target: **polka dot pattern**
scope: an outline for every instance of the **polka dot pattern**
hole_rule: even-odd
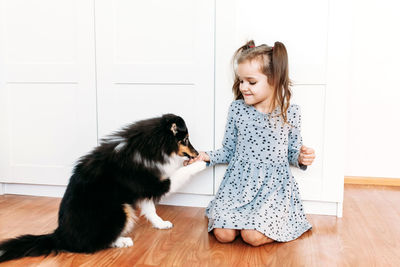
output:
[[[208,231],[217,228],[242,229],[254,229],[277,241],[288,241],[296,239],[306,231],[312,228],[306,218],[300,196],[298,185],[290,171],[289,164],[305,169],[307,166],[299,166],[298,161],[299,152],[302,145],[302,140],[300,132],[301,119],[300,108],[296,105],[291,105],[287,111],[288,123],[283,123],[283,119],[278,115],[280,110],[278,106],[273,112],[267,114],[259,112],[252,106],[245,104],[243,100],[236,100],[230,105],[222,149],[207,152],[210,157],[210,165],[221,163],[229,163],[224,177],[215,198],[211,201],[206,210],[206,215],[209,219]]]

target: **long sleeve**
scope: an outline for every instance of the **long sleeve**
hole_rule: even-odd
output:
[[[237,129],[235,124],[235,120],[234,116],[235,112],[235,106],[236,108],[235,102],[232,102],[229,109],[228,115],[223,142],[223,147],[217,150],[205,152],[210,156],[210,161],[209,166],[212,166],[216,164],[223,163],[228,163],[234,155],[235,151],[237,135]]]
[[[291,105],[288,110],[288,121],[292,128],[289,130],[288,159],[290,164],[303,170],[307,169],[306,165],[299,164],[298,159],[302,145],[301,126],[301,111],[299,105]]]

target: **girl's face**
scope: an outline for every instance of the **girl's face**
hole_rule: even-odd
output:
[[[244,98],[245,103],[249,105],[253,105],[256,109],[259,106],[264,111],[269,108],[273,93],[273,87],[269,85],[267,76],[260,72],[260,66],[257,60],[251,61],[246,61],[239,64],[237,69],[237,73],[239,77],[240,82],[240,86],[239,88]]]

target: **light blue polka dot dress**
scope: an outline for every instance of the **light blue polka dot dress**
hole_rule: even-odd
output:
[[[248,105],[242,100],[236,100],[230,105],[227,124],[222,149],[206,152],[210,157],[210,165],[221,163],[229,163],[227,170],[215,197],[210,203],[206,210],[206,215],[209,219],[208,232],[216,228],[243,229],[255,229],[274,240],[283,242],[295,239],[311,228],[311,224],[307,221],[300,198],[298,185],[290,171],[289,164],[305,169],[306,167],[298,164],[298,158],[302,144],[302,139],[300,134],[301,116],[299,106],[291,104],[287,112],[288,118],[288,124],[283,124],[283,119],[279,115],[279,107],[269,114],[259,112],[252,106]]]

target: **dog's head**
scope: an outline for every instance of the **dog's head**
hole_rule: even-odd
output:
[[[189,140],[189,136],[187,126],[182,118],[173,114],[165,114],[162,118],[164,121],[165,129],[168,133],[166,134],[172,135],[176,144],[176,149],[175,153],[182,157],[195,158],[199,153],[194,148],[191,144]]]

